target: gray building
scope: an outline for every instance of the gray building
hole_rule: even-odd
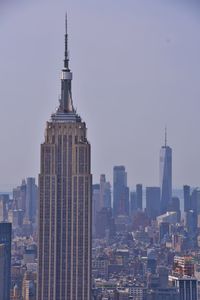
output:
[[[196,278],[188,277],[184,276],[186,277],[179,278],[178,277],[176,281],[175,279],[175,284],[178,289],[180,295],[179,298],[181,300],[196,300],[198,299],[197,286],[198,283]]]
[[[37,293],[37,300],[59,300],[63,299],[72,300],[91,300],[91,240],[92,226],[91,222],[92,208],[91,189],[92,178],[90,168],[90,145],[87,139],[86,132],[86,125],[81,118],[76,112],[73,105],[71,88],[72,74],[69,68],[68,50],[67,19],[66,22],[65,47],[65,54],[64,67],[62,71],[61,82],[61,97],[59,107],[47,123],[44,142],[41,146],[41,161],[39,179],[39,227],[38,236],[39,240],[38,249],[38,270]]]
[[[156,219],[157,215],[158,217],[160,213],[160,188],[158,187],[146,187],[146,210],[147,214],[150,219]]]
[[[37,202],[38,195],[38,191],[37,186],[35,182],[35,178],[31,177],[28,177],[26,183],[26,217],[29,221],[34,222],[35,222],[36,218]]]
[[[12,228],[12,224],[10,223],[5,223],[0,223],[0,244],[4,246],[1,246],[1,259],[3,260],[4,270],[4,288],[2,292],[0,289],[0,293],[3,297],[2,298],[2,300],[10,300],[10,296],[11,276],[11,246]],[[3,259],[2,257],[3,255]],[[1,300],[1,296],[0,298]]]
[[[165,136],[165,145],[161,147],[160,154],[160,181],[161,201],[161,212],[162,214],[166,212],[168,210],[170,202],[171,202],[172,194],[172,149],[168,146],[167,145],[167,139]]]
[[[116,217],[120,215],[129,215],[129,189],[127,186],[127,174],[124,166],[115,166],[113,170],[113,209],[114,217]]]
[[[136,187],[136,196],[137,210],[142,210],[143,208],[143,189],[142,184],[137,184]]]

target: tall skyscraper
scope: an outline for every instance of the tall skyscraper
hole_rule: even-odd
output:
[[[90,145],[87,139],[86,132],[86,125],[81,119],[74,108],[72,100],[71,81],[72,83],[72,74],[69,68],[67,24],[67,19],[66,17],[65,52],[64,67],[62,71],[61,82],[61,97],[59,107],[47,123],[44,142],[41,146],[41,164],[39,178],[39,245],[37,293],[37,300],[91,300],[91,221],[92,209],[91,200],[91,186],[92,178],[90,168]]]
[[[191,208],[191,204],[190,193],[190,186],[186,185],[183,186],[184,200],[184,212],[188,212]]]
[[[4,259],[3,257],[4,265],[4,289],[0,291],[0,294],[3,293],[3,300],[10,300],[10,294],[11,274],[11,244],[12,228],[12,224],[10,223],[0,223],[0,244],[3,244],[4,246],[4,250],[2,250],[4,253]]]
[[[158,187],[146,187],[146,209],[148,217],[152,219],[156,219],[156,218],[160,213],[160,188]]]
[[[5,246],[4,244],[0,244],[0,292],[1,290],[0,295],[0,300],[4,300],[5,290],[4,292],[5,288],[5,284],[6,285],[5,281],[5,277],[4,275],[6,271],[6,251]]]
[[[137,184],[136,187],[136,192],[137,206],[137,210],[142,210],[143,206],[143,189],[142,184]]]
[[[160,181],[161,201],[161,213],[165,213],[168,209],[172,198],[172,149],[168,146],[167,145],[167,134],[165,130],[165,145],[161,147],[160,154]]]
[[[27,178],[26,189],[26,213],[25,215],[28,220],[32,222],[34,222],[36,217],[37,201],[37,193],[38,195],[37,187],[35,183],[35,178],[31,177],[29,177]]]
[[[129,189],[127,186],[127,174],[124,166],[115,166],[113,170],[113,212],[115,217],[116,217],[120,215],[129,215]]]
[[[103,173],[100,177],[100,209],[105,208],[103,207],[110,208],[111,208],[111,187],[110,183],[106,181],[106,177]]]

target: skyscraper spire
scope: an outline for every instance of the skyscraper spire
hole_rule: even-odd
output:
[[[167,147],[167,127],[165,125],[165,147]]]
[[[68,41],[67,22],[67,15],[66,13],[65,20],[65,47],[64,64],[64,68],[62,69],[61,82],[61,98],[60,102],[59,111],[69,114],[70,113],[75,113],[75,111],[73,105],[72,96],[71,85],[72,77],[72,73],[69,68],[69,64],[68,47]]]
[[[67,22],[67,14],[66,12],[65,19],[65,49],[64,64],[64,68],[68,70],[69,70],[69,62],[68,47],[68,37]]]

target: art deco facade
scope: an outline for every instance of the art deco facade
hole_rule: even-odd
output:
[[[51,120],[47,123],[44,143],[41,146],[41,164],[39,178],[39,244],[37,300],[91,300],[91,211],[91,180],[92,182],[90,167],[90,145],[86,136],[86,125],[77,114],[73,106],[71,89],[72,73],[70,72],[69,65],[67,45],[67,29],[66,27],[65,44],[65,57],[61,80],[61,98],[59,107],[55,114],[51,115]]]

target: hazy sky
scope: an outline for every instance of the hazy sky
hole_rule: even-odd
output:
[[[73,72],[73,99],[78,111],[87,124],[88,136],[92,146],[92,168],[95,183],[98,179],[100,174],[104,172],[111,181],[113,165],[125,165],[128,173],[128,181],[131,187],[140,182],[146,185],[159,185],[159,151],[164,141],[164,126],[168,127],[168,143],[173,149],[173,178],[174,186],[181,186],[186,183],[196,186],[200,185],[200,17],[200,8],[199,1],[185,0],[72,0],[66,1],[36,0],[16,1],[0,0],[0,105],[1,109],[0,128],[0,189],[19,183],[23,177],[36,176],[39,172],[40,144],[44,139],[45,123],[57,106],[60,92],[60,73],[63,63],[64,41],[64,14],[68,10],[69,27],[70,65]]]

